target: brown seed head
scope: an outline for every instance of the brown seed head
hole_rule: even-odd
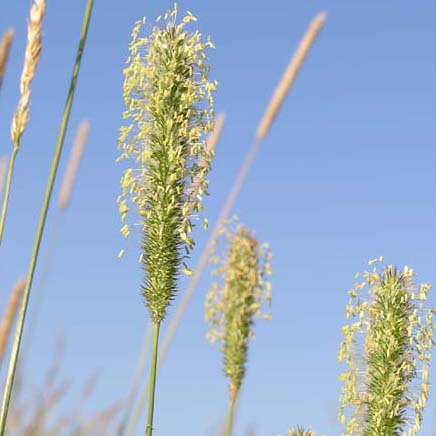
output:
[[[16,283],[11,293],[7,307],[0,324],[0,362],[2,361],[6,348],[9,336],[12,326],[14,320],[19,306],[25,285],[25,281],[21,279],[16,282]]]
[[[321,12],[312,20],[295,53],[291,59],[267,107],[264,115],[258,127],[256,134],[256,140],[259,141],[263,140],[270,128],[287,94],[295,80],[296,76],[313,43],[321,29],[326,19],[326,14]]]
[[[4,35],[1,42],[0,43],[0,88],[2,84],[6,66],[13,38],[14,33],[12,29],[8,29],[4,34]]]
[[[12,121],[11,128],[11,136],[14,146],[18,148],[20,139],[23,134],[29,118],[30,93],[30,85],[33,79],[35,72],[41,53],[42,31],[42,24],[45,13],[46,5],[46,0],[35,0],[30,11],[30,16],[28,24],[27,45],[26,44],[24,63],[20,83],[20,97],[17,108]]]
[[[88,136],[90,126],[88,121],[83,121],[78,128],[75,141],[70,156],[69,161],[62,183],[58,200],[58,207],[61,209],[66,209],[69,203],[71,195],[78,169],[83,153],[85,144]]]

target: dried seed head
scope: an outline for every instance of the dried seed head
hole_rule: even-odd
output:
[[[131,166],[125,170],[121,180],[122,192],[118,199],[122,221],[126,221],[129,210],[133,209],[140,215],[143,232],[143,250],[142,259],[146,274],[143,293],[153,321],[160,322],[166,315],[166,309],[175,294],[178,273],[183,270],[183,260],[195,243],[190,236],[193,226],[193,214],[202,211],[202,196],[207,193],[207,179],[212,153],[208,150],[205,137],[213,128],[213,103],[212,96],[217,84],[209,81],[206,49],[213,46],[209,39],[204,42],[200,33],[187,31],[187,26],[196,19],[189,13],[182,19],[180,24],[176,24],[177,6],[165,14],[163,27],[154,27],[149,37],[140,36],[144,21],[138,21],[133,30],[128,65],[124,72],[124,97],[127,108],[122,116],[129,122],[120,129],[119,146],[121,153],[119,160],[128,159]],[[129,222],[122,227],[122,234],[127,237],[130,232]],[[194,186],[197,193],[194,200],[191,195]]]
[[[35,72],[41,53],[42,31],[42,24],[45,13],[46,5],[46,0],[35,0],[30,11],[30,16],[28,24],[27,43],[25,53],[24,64],[20,82],[20,97],[17,108],[12,121],[11,128],[11,137],[14,147],[19,147],[19,142],[27,124],[29,117],[30,93],[30,85],[34,77]]]
[[[353,435],[416,434],[421,427],[422,415],[428,396],[429,384],[428,376],[435,325],[433,319],[436,312],[435,308],[424,308],[430,286],[426,284],[417,287],[414,282],[414,272],[407,266],[401,271],[391,265],[383,267],[380,272],[376,265],[372,270],[364,273],[362,281],[358,281],[349,292],[350,300],[345,311],[350,323],[342,328],[343,338],[338,357],[340,362],[345,362],[347,369],[339,378],[343,383],[341,393],[340,421],[346,425],[345,435]],[[381,259],[370,260],[370,264],[378,263]]]
[[[70,156],[69,161],[61,186],[58,201],[58,207],[61,209],[66,209],[70,201],[71,196],[79,165],[81,160],[88,135],[90,126],[88,121],[83,121],[78,128],[75,140]]]
[[[11,329],[20,303],[24,288],[25,284],[25,280],[19,279],[15,285],[11,293],[9,301],[2,319],[0,325],[0,362],[2,361],[5,351]]]
[[[311,22],[307,31],[303,37],[297,50],[291,59],[266,109],[263,117],[258,127],[256,134],[256,141],[262,141],[268,132],[281,106],[293,83],[302,64],[321,29],[325,21],[326,17],[326,13],[319,13]]]
[[[213,284],[211,289],[206,298],[205,311],[206,320],[210,323],[208,338],[211,342],[220,341],[224,360],[224,371],[230,382],[230,395],[233,400],[236,396],[244,380],[249,341],[254,336],[254,318],[262,316],[269,319],[269,314],[262,314],[264,303],[270,304],[271,298],[271,286],[269,281],[271,274],[271,252],[267,244],[260,246],[253,234],[241,225],[234,227],[230,224],[222,231],[226,247],[226,258],[221,258],[215,253],[210,260],[218,266],[214,273],[220,277],[219,282]]]
[[[9,54],[11,45],[12,44],[13,36],[14,33],[12,29],[8,29],[4,34],[1,42],[0,43],[0,88],[1,88]]]

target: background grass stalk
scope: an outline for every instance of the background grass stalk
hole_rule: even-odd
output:
[[[18,319],[7,376],[0,418],[0,436],[4,435],[12,390],[14,381],[18,357],[26,314],[35,269],[45,224],[54,184],[60,159],[71,110],[83,53],[88,31],[94,0],[88,0],[86,5],[77,53],[69,89],[58,136],[54,154],[49,174],[37,228],[31,257],[21,306]]]
[[[151,436],[153,431],[154,402],[155,394],[156,379],[157,369],[158,347],[159,337],[160,323],[154,323],[153,328],[152,360],[151,364],[149,386],[149,395],[148,414],[146,432],[146,436]]]

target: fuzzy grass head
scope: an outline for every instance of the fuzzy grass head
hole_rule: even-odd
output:
[[[357,282],[349,292],[350,298],[346,311],[347,317],[351,322],[342,329],[344,337],[339,352],[339,360],[347,365],[347,370],[339,377],[344,382],[341,392],[341,404],[339,416],[341,422],[346,423],[346,435],[362,435],[366,436],[385,435],[416,434],[421,427],[422,415],[428,396],[429,386],[429,369],[435,325],[433,319],[436,312],[434,308],[426,309],[425,304],[430,287],[428,284],[416,285],[414,272],[406,266],[402,271],[389,264],[381,268],[374,267],[363,274],[363,280]],[[381,257],[369,262],[373,264],[382,261]]]
[[[28,23],[27,44],[26,44],[24,64],[20,81],[20,96],[17,108],[11,124],[11,137],[14,147],[18,148],[21,136],[22,136],[29,119],[29,111],[31,91],[30,86],[35,74],[36,68],[40,59],[42,43],[42,25],[46,9],[46,0],[35,0],[30,11],[30,17]]]
[[[234,226],[230,224],[223,229],[222,235],[225,243],[225,253],[223,258],[216,254],[212,257],[212,262],[218,266],[214,272],[219,279],[212,287],[206,298],[206,319],[210,324],[208,338],[211,342],[220,341],[224,359],[224,371],[230,382],[230,395],[233,400],[237,394],[242,384],[245,374],[249,341],[253,336],[254,319],[261,316],[268,318],[270,314],[262,314],[265,303],[269,304],[271,300],[271,287],[269,279],[271,275],[271,252],[267,244],[260,245],[252,233],[240,224]]]
[[[165,318],[167,306],[175,295],[178,273],[184,269],[189,273],[184,261],[195,243],[190,236],[193,226],[193,217],[202,210],[202,196],[207,193],[207,179],[212,153],[207,147],[205,137],[213,129],[213,101],[212,96],[217,84],[209,80],[206,50],[213,47],[209,39],[204,40],[199,32],[188,30],[189,24],[196,20],[189,11],[177,25],[177,5],[166,13],[161,27],[153,27],[149,36],[142,36],[145,20],[138,21],[133,29],[128,64],[124,72],[124,100],[127,107],[122,117],[127,121],[121,129],[119,138],[120,160],[127,160],[129,164],[121,179],[122,192],[118,200],[123,225],[122,234],[127,237],[131,227],[130,211],[139,216],[143,235],[143,247],[142,260],[147,275],[142,289],[153,321],[157,323]]]

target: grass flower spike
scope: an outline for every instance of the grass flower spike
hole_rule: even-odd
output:
[[[379,270],[375,265],[371,271],[364,273],[363,280],[356,283],[349,293],[351,298],[347,306],[347,318],[352,321],[342,329],[344,337],[339,352],[339,360],[346,363],[348,369],[340,377],[344,383],[341,392],[340,420],[346,424],[346,435],[380,436],[385,435],[416,434],[421,427],[422,415],[428,396],[429,386],[429,369],[435,325],[433,321],[436,309],[424,307],[430,286],[426,284],[416,286],[414,282],[414,272],[406,266],[402,271],[390,265]],[[377,258],[371,264],[382,260]]]
[[[206,298],[206,319],[210,324],[208,339],[212,342],[220,342],[223,355],[225,374],[229,380],[230,405],[225,434],[230,436],[233,423],[234,406],[245,376],[248,348],[250,340],[253,336],[254,318],[261,316],[268,318],[269,314],[262,315],[262,310],[265,302],[269,304],[271,300],[271,286],[269,280],[271,273],[271,253],[267,245],[260,246],[258,242],[251,232],[239,224],[233,230],[231,225],[227,226],[223,231],[228,246],[224,260],[215,254],[211,260],[218,265],[214,273],[220,277],[219,283],[214,283]]]
[[[177,5],[163,16],[164,23],[162,27],[153,27],[149,37],[142,36],[145,20],[138,21],[133,30],[127,67],[124,72],[124,99],[127,108],[122,116],[128,123],[121,128],[119,142],[121,160],[127,159],[130,165],[125,171],[121,180],[122,192],[118,200],[123,224],[122,234],[127,237],[130,232],[129,212],[133,210],[139,216],[143,235],[141,260],[146,273],[142,291],[155,328],[150,389],[148,435],[152,433],[152,425],[155,373],[159,327],[166,314],[168,306],[176,295],[179,272],[191,273],[184,262],[194,244],[190,234],[194,225],[193,216],[202,210],[202,197],[207,191],[207,179],[212,153],[208,150],[205,137],[213,128],[213,103],[212,96],[217,84],[208,80],[209,67],[207,63],[206,49],[214,47],[208,38],[205,42],[198,31],[191,32],[186,28],[196,19],[189,11],[177,25]]]

